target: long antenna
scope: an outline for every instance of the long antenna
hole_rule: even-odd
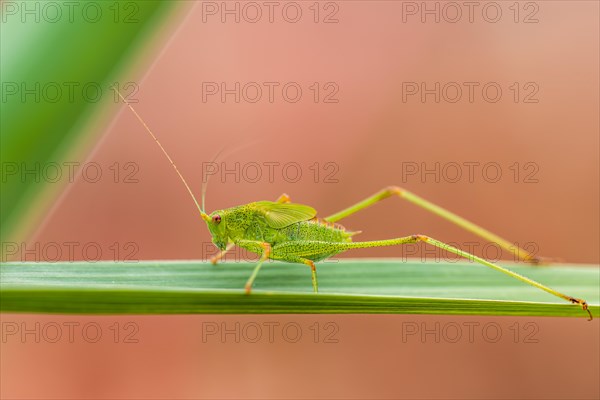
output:
[[[208,180],[209,182],[210,175],[206,176],[205,180],[203,175],[202,188],[202,192],[201,196],[202,204],[202,209],[205,209],[205,200],[208,184]],[[224,147],[214,156],[210,164],[214,164],[218,158],[223,152],[225,148],[226,147]]]
[[[202,218],[208,221],[210,219],[208,216],[200,206],[188,184],[169,155],[163,147],[157,138],[150,129],[145,122],[132,106],[120,92],[113,86],[112,88],[118,95],[133,113],[151,136],[160,148],[175,170],[179,176],[181,180],[187,189],[195,204],[198,210],[200,211]]]
[[[211,175],[203,175],[202,190],[202,209],[206,209],[205,204],[205,199],[209,180]],[[230,155],[248,146],[257,141],[252,141],[254,142],[244,144],[236,147],[232,149],[224,155],[226,156]],[[224,147],[220,149],[212,159],[211,164],[214,164],[225,151],[228,146],[224,146]]]

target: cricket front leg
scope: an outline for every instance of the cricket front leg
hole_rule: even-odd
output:
[[[242,240],[236,243],[236,244],[251,251],[255,253],[260,253],[261,255],[251,275],[245,285],[245,290],[246,294],[250,294],[253,283],[263,263],[268,259],[271,252],[271,246],[269,243],[257,241],[246,240]]]
[[[226,248],[225,250],[218,252],[220,253],[216,255],[211,258],[210,261],[213,265],[215,265],[223,258],[226,253],[232,249],[235,245],[234,243],[229,243]]]
[[[393,196],[397,196],[441,217],[446,220],[488,241],[497,244],[502,248],[511,253],[518,259],[535,264],[538,264],[543,260],[530,252],[513,244],[507,240],[465,219],[400,187],[395,186],[391,186],[382,190],[360,202],[339,212],[324,218],[325,221],[335,222],[364,209],[382,200]]]

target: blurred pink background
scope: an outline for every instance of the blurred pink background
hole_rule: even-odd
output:
[[[303,177],[293,184],[277,167],[271,183],[265,166],[257,183],[212,177],[207,196],[207,211],[259,200],[274,199],[286,191],[295,202],[313,205],[322,217],[339,210],[389,185],[400,185],[463,216],[518,244],[534,242],[540,255],[575,263],[599,263],[599,237],[598,2],[519,2],[518,24],[510,2],[499,3],[503,14],[497,23],[487,22],[477,7],[471,24],[465,7],[461,21],[434,23],[432,15],[422,24],[420,15],[402,15],[407,2],[354,2],[320,3],[319,23],[315,23],[312,3],[301,2],[302,17],[298,23],[287,23],[276,10],[273,22],[221,22],[218,15],[203,15],[202,2],[192,4],[187,18],[166,29],[167,44],[153,53],[146,70],[122,79],[135,82],[139,90],[130,97],[199,196],[203,165],[225,146],[225,166],[296,162]],[[139,343],[25,343],[12,339],[2,344],[2,398],[536,398],[599,398],[598,320],[588,324],[583,319],[389,316],[253,316],[83,317],[3,315],[3,322],[99,321],[107,326],[116,321],[135,321],[139,328]],[[95,184],[81,179],[70,185],[31,241],[41,243],[98,242],[106,259],[114,259],[111,244],[136,243],[135,259],[204,259],[210,237],[193,204],[171,167],[131,113],[120,105],[112,104],[114,120],[102,127],[105,134],[89,159],[72,161],[100,163],[105,177]],[[363,230],[359,240],[381,239],[420,233],[460,244],[483,241],[399,199],[390,199],[342,222],[350,230]],[[314,322],[335,321],[339,327],[339,343],[329,345],[309,343],[201,343],[202,321],[297,322],[306,328]],[[476,339],[474,343],[401,342],[403,322],[429,323],[495,322],[501,325],[506,339],[496,344]],[[284,100],[280,89],[270,103],[265,85],[262,99],[255,103],[211,96],[203,101],[203,82],[226,82],[229,87],[250,82],[295,82],[302,88],[303,98],[295,104]],[[426,83],[428,88],[456,81],[463,89],[462,99],[454,103],[431,95],[402,97],[407,82]],[[507,337],[513,324],[533,323],[539,328],[538,343],[516,343]],[[402,254],[401,248],[363,249],[346,255],[353,257],[393,257]],[[477,166],[472,181],[468,180],[468,163],[499,165],[502,176],[496,183]],[[403,175],[407,167],[434,168],[437,162],[448,175]],[[480,88],[491,81],[503,90],[498,102],[485,101]],[[464,82],[478,82],[472,103]],[[454,183],[452,165],[461,165],[463,176]],[[335,86],[337,103],[323,102]],[[325,16],[335,11],[336,23],[322,23]],[[313,83],[319,82],[319,102],[314,101]],[[333,170],[337,183],[327,183],[325,176]],[[118,162],[119,178],[115,184],[113,164]],[[138,183],[123,183],[128,172]],[[539,22],[523,23],[529,14]],[[315,183],[314,163],[321,173]]]

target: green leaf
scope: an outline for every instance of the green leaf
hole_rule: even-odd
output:
[[[358,260],[332,260],[318,264],[320,294],[312,293],[310,272],[307,266],[274,262],[266,263],[258,276],[252,295],[243,295],[243,287],[254,266],[251,262],[226,263],[215,266],[201,261],[166,261],[74,263],[4,263],[0,269],[0,311],[15,312],[140,314],[209,313],[380,313],[427,314],[565,316],[586,318],[587,314],[578,307],[483,266],[469,263],[423,263],[413,260],[408,262],[392,259],[362,259]],[[569,295],[586,299],[593,314],[599,316],[600,278],[597,266],[554,266],[534,267],[515,265],[510,268]]]
[[[116,84],[129,95],[138,85],[128,79],[117,79],[135,66],[134,62],[150,40],[159,36],[165,23],[185,2],[173,2],[140,0],[123,2],[4,2],[0,4],[3,21],[0,25],[0,79],[2,88],[0,114],[0,156],[3,174],[0,193],[0,233],[5,241],[10,236],[13,241],[21,240],[34,228],[64,186],[65,162],[73,163],[85,160],[87,151],[91,149],[100,130],[94,127],[107,115],[106,105],[117,102],[109,87]],[[45,168],[60,166],[61,178],[54,182],[43,178]]]

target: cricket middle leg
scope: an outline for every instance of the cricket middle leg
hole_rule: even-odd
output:
[[[251,275],[247,281],[245,285],[245,290],[246,294],[250,294],[253,283],[262,265],[269,257],[271,253],[271,246],[269,243],[257,241],[247,240],[242,240],[236,243],[236,244],[253,252],[261,254],[257,264],[254,269]]]
[[[285,193],[284,193],[275,201],[278,203],[290,203],[291,201],[290,197]]]

